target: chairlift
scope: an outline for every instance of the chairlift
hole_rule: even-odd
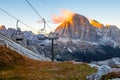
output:
[[[50,39],[51,41],[52,38],[56,40],[59,39],[58,34],[53,32],[51,32],[50,34],[49,32],[48,39]]]
[[[16,41],[23,41],[24,40],[24,36],[23,33],[19,32],[15,33],[17,34],[16,37]]]
[[[17,20],[16,27],[17,28],[16,35],[16,41],[23,41],[24,40],[24,36],[19,27],[18,28],[18,24],[19,20]]]
[[[46,38],[47,38],[45,34],[38,34],[38,36],[37,36],[39,40],[46,40]]]
[[[46,34],[45,26],[45,22],[46,23],[44,18],[42,19],[44,23],[44,26],[42,30],[41,28],[38,32],[38,36],[37,36],[39,40],[46,40],[46,38],[47,38],[45,34]]]
[[[45,50],[45,44],[40,44],[40,50],[43,50],[41,51]]]

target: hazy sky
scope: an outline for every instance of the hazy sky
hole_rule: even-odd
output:
[[[49,26],[54,30],[58,25],[53,23],[51,17],[54,14],[60,14],[60,9],[64,9],[72,11],[79,14],[83,15],[92,19],[94,19],[104,24],[110,24],[118,26],[120,29],[120,0],[28,0],[39,13],[41,16],[41,17],[45,18]],[[36,14],[27,3],[25,0],[0,0],[0,7],[19,19],[25,23],[29,25],[36,30],[38,30],[43,28],[43,24],[42,23],[38,23],[39,20],[41,20],[37,14],[36,16]],[[13,19],[1,11],[0,12],[0,24],[4,24],[8,29],[10,27],[15,28],[16,20]],[[19,27],[23,30],[32,30],[21,24],[19,24]],[[46,30],[51,31],[48,26],[47,28],[46,26]]]

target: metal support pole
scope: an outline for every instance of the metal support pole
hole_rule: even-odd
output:
[[[16,25],[16,29],[18,29],[18,24],[19,20],[17,20]]]
[[[54,38],[52,38],[52,47],[51,45],[52,49],[52,61],[54,61]]]

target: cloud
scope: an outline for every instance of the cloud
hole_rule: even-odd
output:
[[[70,20],[75,13],[69,10],[62,9],[60,10],[61,14],[59,15],[52,14],[54,15],[52,15],[52,19],[54,22],[55,23],[60,23]]]

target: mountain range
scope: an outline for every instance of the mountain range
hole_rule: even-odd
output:
[[[54,51],[55,59],[59,61],[73,60],[78,61],[83,61],[87,62],[94,61],[98,61],[107,59],[115,57],[120,57],[120,29],[113,25],[107,25],[105,26],[101,23],[95,20],[89,20],[84,16],[76,13],[70,17],[69,21],[68,19],[62,23],[55,29],[55,34],[56,32],[59,36],[59,38],[58,40],[54,40]],[[51,40],[40,40],[39,41],[38,36],[42,34],[36,35],[34,34],[30,31],[26,31],[22,32],[24,35],[24,41],[19,43],[20,44],[28,48],[34,52],[38,54],[41,54],[47,57],[51,57]],[[1,33],[8,36],[8,37],[12,37],[10,36],[17,30],[10,28],[6,29],[5,26],[0,26],[0,33]]]
[[[86,41],[90,42],[103,43],[107,44],[109,42],[111,46],[120,46],[119,43],[120,45],[120,28],[119,30],[116,26],[112,25],[108,25],[104,26],[104,25],[95,20],[93,20],[89,21],[86,17],[83,16],[78,14],[74,14],[74,15],[70,17],[72,17],[71,20],[63,23],[59,26],[56,28],[55,32],[59,34],[60,38],[67,38],[75,40],[77,39],[81,41]]]
[[[57,42],[59,46],[60,44],[59,50],[61,54],[61,58],[57,58],[61,60],[67,59],[68,60],[83,61],[87,61],[87,62],[95,60],[96,61],[108,59],[114,57],[120,57],[120,29],[113,25],[108,25],[104,26],[103,24],[98,22],[99,21],[93,20],[88,20],[85,16],[77,14],[75,14],[71,16],[70,20],[68,20],[64,22],[56,28],[55,33],[59,34],[59,40]],[[65,57],[66,55],[67,57],[67,58]]]

